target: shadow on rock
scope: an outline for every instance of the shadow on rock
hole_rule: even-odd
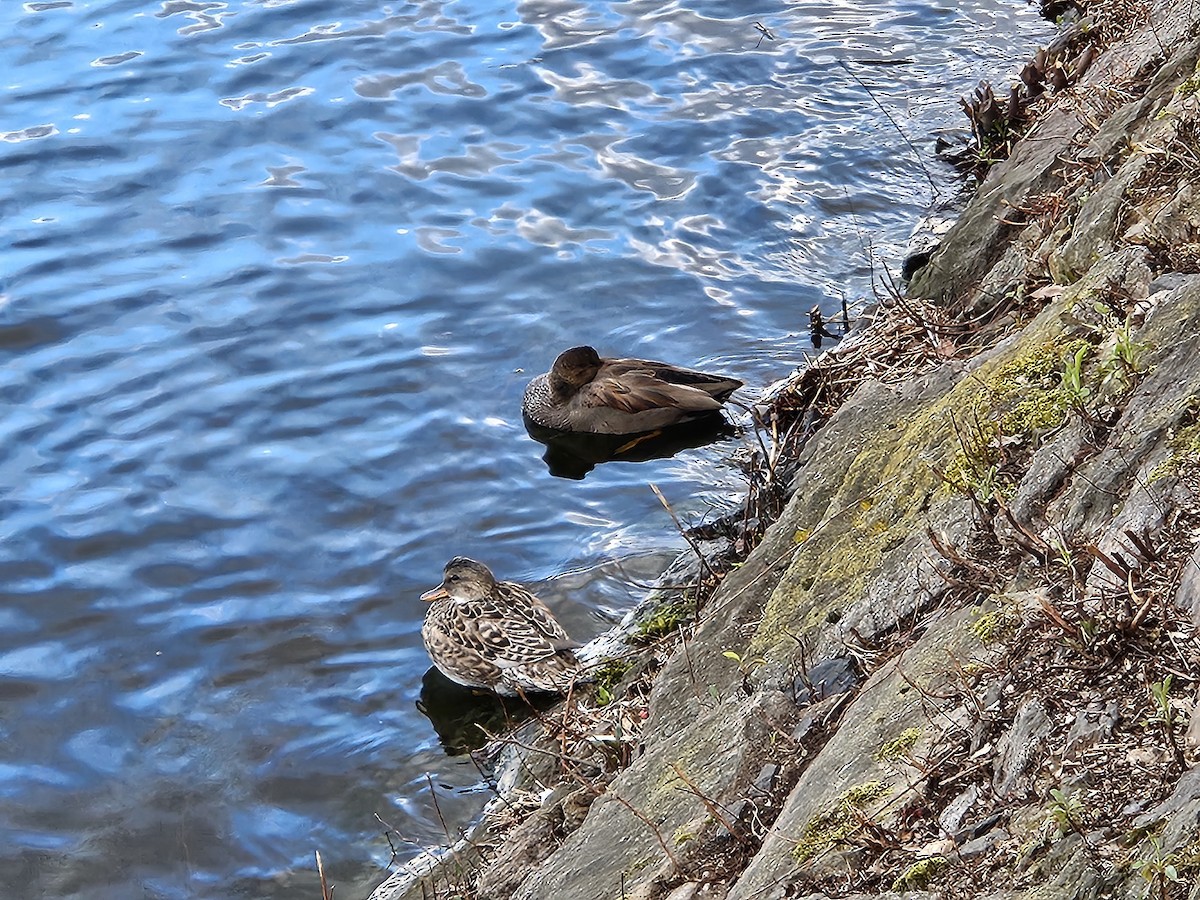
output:
[[[548,448],[542,458],[553,476],[581,481],[598,464],[610,461],[637,462],[670,457],[683,450],[695,448],[734,436],[739,431],[718,412],[706,417],[658,431],[631,435],[611,435],[568,432],[545,428],[525,418],[525,427],[530,436]]]
[[[432,666],[423,677],[417,709],[430,720],[447,755],[454,756],[468,753],[485,745],[487,735],[506,732],[557,702],[558,696],[533,697],[530,704],[517,697],[501,697],[493,693],[463,687],[448,679]]]

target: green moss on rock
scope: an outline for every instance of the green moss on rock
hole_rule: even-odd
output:
[[[881,761],[890,761],[900,759],[907,756],[920,738],[922,730],[916,727],[911,727],[904,730],[893,739],[883,744],[877,754],[877,758]]]
[[[614,698],[613,691],[633,667],[633,661],[618,658],[609,660],[592,673],[592,681],[595,686],[598,700],[602,704],[609,704]]]
[[[1026,329],[1023,340],[976,367],[964,377],[940,371],[902,394],[869,384],[855,409],[843,414],[842,429],[825,433],[838,452],[817,448],[806,465],[810,490],[802,494],[784,516],[794,546],[787,572],[770,595],[747,653],[770,660],[793,652],[796,642],[825,628],[830,612],[857,604],[889,553],[901,553],[937,514],[934,507],[957,502],[964,492],[951,486],[956,470],[979,498],[981,487],[1004,494],[1000,470],[1014,461],[1010,429],[1019,433],[1021,445],[1034,446],[1044,432],[1065,422],[1072,406],[1062,373],[1089,342],[1064,335],[1063,311],[1074,299],[1070,291]],[[971,422],[978,434],[962,457],[961,432]]]
[[[854,787],[845,792],[826,809],[815,816],[808,822],[800,839],[792,850],[792,856],[799,863],[803,864],[846,838],[859,827],[866,807],[875,800],[887,795],[891,789],[885,782],[875,780]]]
[[[1000,433],[1007,436],[1035,437],[1061,426],[1067,419],[1073,399],[1064,384],[1064,373],[1081,349],[1090,354],[1090,345],[1083,339],[1064,340],[1052,339],[1031,347],[1001,366],[988,384],[987,400],[992,408]]]
[[[1178,429],[1169,442],[1170,454],[1166,460],[1153,468],[1147,477],[1150,483],[1185,472],[1200,469],[1200,420]],[[1196,417],[1196,408],[1200,406],[1200,400],[1193,398],[1188,401],[1188,419]]]
[[[691,621],[695,611],[692,605],[683,600],[662,604],[650,615],[638,622],[636,632],[631,636],[635,642],[646,644],[651,643],[677,631],[679,627]]]
[[[946,858],[941,856],[933,856],[922,860],[919,860],[911,865],[899,876],[894,880],[891,886],[892,891],[901,892],[912,890],[923,890],[937,876],[949,868],[950,864]]]
[[[1019,621],[1017,616],[1011,608],[1000,608],[987,611],[975,610],[973,620],[970,627],[972,632],[982,645],[988,645],[1006,640],[1015,633]]]

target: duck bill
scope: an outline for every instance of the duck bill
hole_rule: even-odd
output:
[[[422,594],[419,599],[423,602],[431,602],[450,597],[443,584]]]

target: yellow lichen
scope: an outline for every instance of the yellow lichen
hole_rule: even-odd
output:
[[[681,826],[675,832],[672,838],[673,842],[677,847],[696,839],[697,835],[694,831],[689,830],[686,826]]]
[[[1000,446],[1001,431],[998,423],[990,417],[990,408],[977,398],[974,407],[965,424],[960,424],[956,430],[959,449],[943,474],[944,481],[958,493],[972,494],[983,502],[992,499],[998,487],[996,480],[1001,459]]]
[[[1078,381],[1084,361],[1091,352],[1091,345],[1083,339],[1065,340],[1056,338],[1042,341],[1000,364],[983,383],[983,388],[966,408],[955,416],[958,451],[943,475],[945,482],[957,492],[971,495],[983,502],[1008,495],[1013,487],[999,472],[1005,457],[1002,447],[1007,441],[1036,443],[1044,434],[1061,426],[1066,420],[1072,408],[1082,402],[1079,386],[1071,387],[1067,373],[1073,368]]]
[[[1072,398],[1064,386],[1063,372],[1081,350],[1085,351],[1080,363],[1090,354],[1090,345],[1083,338],[1066,341],[1051,340],[1033,347],[1000,367],[989,386],[989,400],[997,415],[999,431],[1006,436],[1035,436],[1058,427],[1065,422],[1070,410]]]
[[[631,879],[640,872],[648,868],[654,861],[654,857],[644,857],[635,861],[625,868],[622,874],[625,878]]]
[[[1198,61],[1194,74],[1180,84],[1176,89],[1176,94],[1185,98],[1193,95],[1200,91],[1200,63]]]

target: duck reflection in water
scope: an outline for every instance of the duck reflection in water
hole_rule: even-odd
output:
[[[529,695],[525,697],[502,697],[492,692],[465,687],[450,680],[433,666],[423,676],[417,709],[430,720],[447,755],[459,756],[480,748],[486,743],[489,734],[504,734],[560,700],[556,695]]]
[[[681,451],[702,446],[738,435],[739,430],[718,412],[690,422],[646,434],[620,435],[588,434],[567,432],[546,428],[525,417],[524,422],[529,435],[547,448],[542,458],[553,476],[580,481],[599,464],[610,461],[639,462],[670,457]]]

